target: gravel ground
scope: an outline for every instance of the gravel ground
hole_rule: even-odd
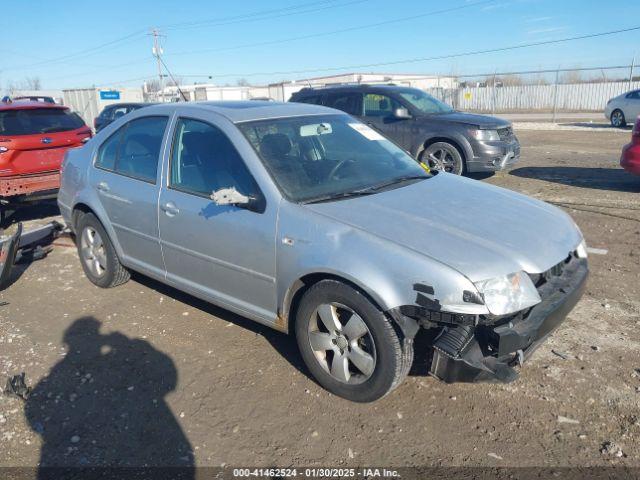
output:
[[[590,246],[608,251],[590,258],[592,273],[586,294],[565,322],[526,364],[519,380],[511,384],[442,384],[425,375],[424,352],[417,350],[413,373],[393,394],[373,404],[355,404],[330,395],[309,378],[292,339],[137,275],[124,286],[104,291],[93,286],[84,278],[71,239],[61,237],[49,257],[17,270],[19,278],[1,295],[0,318],[0,380],[24,371],[35,393],[27,400],[0,394],[0,466],[71,465],[116,465],[279,466],[462,466],[513,467],[612,466],[640,467],[640,252],[640,178],[629,176],[617,167],[620,149],[629,136],[605,131],[540,131],[516,127],[524,158],[511,170],[482,180],[562,205],[582,229]],[[22,214],[30,223],[42,222],[55,213],[53,207],[38,207]]]

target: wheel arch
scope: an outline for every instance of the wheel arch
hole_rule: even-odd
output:
[[[105,230],[118,256],[122,262],[123,252],[113,228],[110,223],[105,221],[106,213],[100,211],[91,207],[87,202],[79,201],[73,205],[71,213],[71,228],[77,236],[77,227],[79,222],[83,215],[90,213],[95,216]]]
[[[314,285],[325,280],[334,280],[345,284],[355,289],[367,298],[379,310],[384,312],[381,300],[376,298],[366,287],[351,279],[346,276],[331,272],[321,271],[316,271],[304,275],[296,279],[286,292],[283,299],[281,308],[278,316],[280,321],[284,323],[283,327],[286,333],[291,334],[294,332],[297,309],[302,296]]]
[[[450,136],[435,136],[427,139],[418,147],[416,154],[416,159],[419,159],[423,151],[433,144],[440,142],[449,143],[457,149],[461,155],[463,161],[466,165],[468,159],[473,157],[473,155],[470,151],[470,147],[467,148],[466,144],[459,139],[454,138]]]

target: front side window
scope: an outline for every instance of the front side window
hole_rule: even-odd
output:
[[[387,117],[392,116],[395,109],[403,107],[394,99],[388,96],[374,93],[369,93],[364,95],[364,115],[370,117]]]
[[[627,98],[636,100],[640,99],[640,91],[634,91],[627,94]]]
[[[346,115],[321,115],[315,116],[265,120],[242,123],[238,126],[258,154],[282,193],[291,200],[297,202],[327,201],[341,197],[374,193],[390,188],[398,188],[408,182],[419,181],[430,177],[413,158],[371,128]]]
[[[356,93],[335,93],[327,95],[325,106],[343,111],[349,114],[358,116],[362,114],[361,102],[362,94]]]
[[[126,124],[104,142],[99,148],[96,160],[96,166],[105,169],[130,177],[152,183],[156,182],[158,163],[164,134],[169,117],[159,116],[137,118]]]
[[[201,121],[190,119],[179,119],[176,126],[171,158],[169,187],[178,190],[209,198],[212,193],[221,189],[234,187],[241,193],[248,196],[254,195],[257,189],[253,178],[247,169],[242,158],[226,135],[219,129],[212,125]]]
[[[84,121],[76,114],[65,108],[31,108],[27,109],[21,109],[0,111],[0,135],[24,135],[41,134],[61,132],[74,130],[85,126]]]

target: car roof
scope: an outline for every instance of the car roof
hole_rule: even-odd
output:
[[[139,107],[155,105],[155,103],[143,102],[123,102],[121,103],[117,103],[109,104],[104,107],[105,111],[107,109],[124,107],[129,106],[139,106]]]
[[[391,91],[410,88],[414,87],[389,84],[344,84],[342,85],[330,85],[318,87],[306,87],[293,95],[300,95],[329,92],[334,91],[346,91],[353,90],[357,91],[364,90],[371,91],[375,90],[380,91]]]
[[[144,109],[145,113],[150,114],[154,112],[172,112],[178,108],[183,108],[187,107],[215,112],[225,117],[233,123],[269,119],[313,115],[339,114],[344,115],[342,111],[320,106],[307,104],[282,102],[246,100],[248,101],[216,101],[194,102],[185,102],[158,104]]]
[[[28,101],[16,100],[18,101],[6,102],[0,102],[0,111],[7,110],[37,109],[70,109],[67,106],[37,101]]]

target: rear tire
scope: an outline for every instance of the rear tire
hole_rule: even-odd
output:
[[[611,121],[611,125],[615,128],[623,128],[627,125],[624,113],[619,109],[617,109],[612,112],[610,119]]]
[[[306,365],[319,384],[334,394],[355,402],[372,402],[386,395],[398,386],[409,372],[413,359],[412,341],[404,341],[388,318],[363,294],[350,286],[335,280],[323,280],[310,288],[303,296],[297,310],[295,328],[297,343]]]
[[[85,274],[92,283],[101,288],[111,288],[129,281],[130,275],[126,268],[120,263],[115,250],[107,234],[99,220],[91,212],[82,215],[78,221],[76,243],[81,264]]]

